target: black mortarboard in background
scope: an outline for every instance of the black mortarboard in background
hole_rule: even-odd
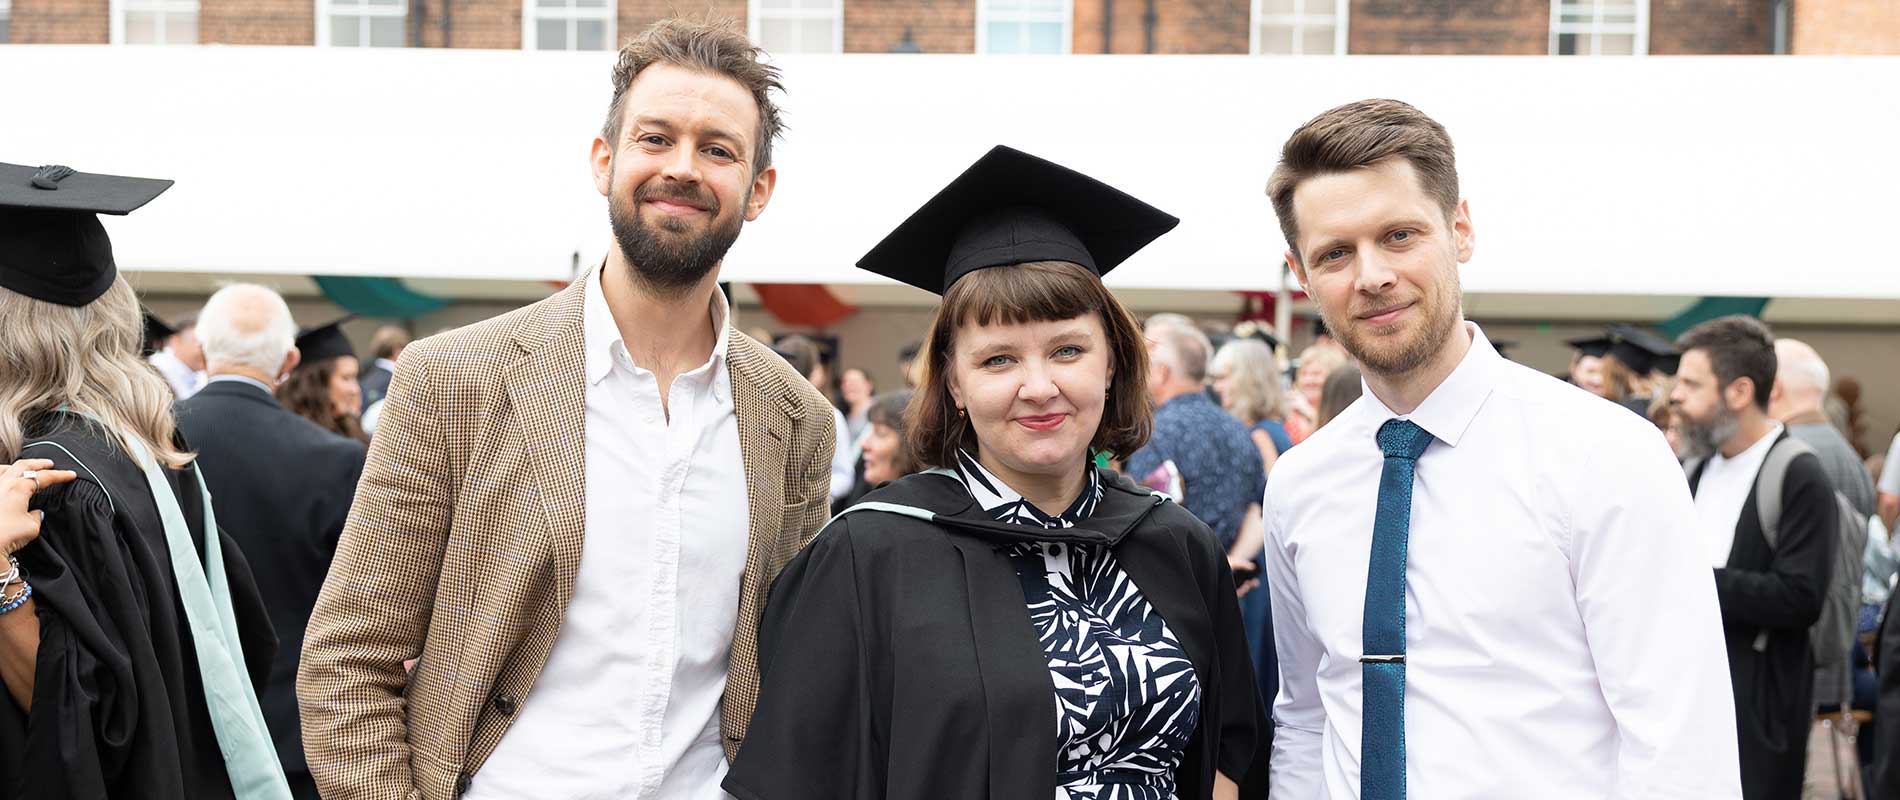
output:
[[[342,324],[354,318],[352,314],[321,326],[304,330],[296,337],[295,344],[300,353],[300,366],[312,365],[342,356],[355,356],[354,348],[341,328]]]
[[[983,268],[1049,260],[1074,262],[1103,276],[1153,240],[1175,227],[1179,220],[1100,181],[1043,159],[1000,145],[992,149],[905,220],[857,262],[858,267],[941,295],[961,276]]]
[[[1600,358],[1608,352],[1613,342],[1612,338],[1608,336],[1594,336],[1568,340],[1564,343],[1583,356]]]
[[[111,287],[117,273],[108,236],[96,214],[123,215],[135,210],[169,188],[173,181],[80,173],[60,166],[33,167],[0,163],[0,286],[42,301],[75,307],[88,305]]]
[[[163,348],[163,343],[178,333],[177,329],[155,315],[148,309],[141,306],[144,326],[144,337],[142,349],[142,355],[149,356]]]
[[[1608,327],[1607,332],[1612,342],[1606,353],[1639,375],[1645,375],[1660,368],[1666,373],[1673,374],[1678,355],[1672,344],[1661,336],[1631,325],[1615,324]]]

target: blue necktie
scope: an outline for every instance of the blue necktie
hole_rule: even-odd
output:
[[[1379,486],[1363,615],[1361,800],[1402,800],[1405,796],[1404,698],[1405,671],[1405,573],[1415,462],[1433,441],[1431,434],[1409,420],[1391,419],[1382,425],[1376,437],[1385,459]]]

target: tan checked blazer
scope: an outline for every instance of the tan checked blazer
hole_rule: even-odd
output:
[[[308,628],[297,688],[308,764],[325,799],[445,800],[459,796],[499,742],[545,663],[571,597],[582,548],[585,509],[583,281],[546,300],[500,317],[416,343],[405,351],[395,374],[349,519]],[[735,331],[730,334],[727,359],[749,493],[750,536],[721,723],[728,758],[735,756],[758,696],[756,628],[772,579],[827,518],[829,475],[835,432],[824,398],[768,348]]]

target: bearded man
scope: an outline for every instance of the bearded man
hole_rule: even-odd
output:
[[[1272,796],[1302,798],[1736,798],[1740,776],[1720,614],[1684,476],[1659,431],[1646,421],[1573,386],[1502,358],[1477,325],[1463,319],[1458,269],[1475,251],[1475,227],[1458,185],[1451,141],[1441,124],[1401,101],[1369,100],[1334,108],[1299,128],[1284,146],[1268,190],[1289,247],[1285,260],[1364,375],[1363,397],[1278,461],[1266,492],[1267,576],[1282,683],[1273,710]]]
[[[769,92],[781,89],[777,73],[744,36],[719,27],[663,20],[620,50],[609,117],[592,145],[591,164],[617,242],[601,266],[547,300],[491,320],[413,344],[400,357],[352,511],[309,626],[297,688],[308,763],[325,798],[543,798],[628,797],[712,800],[744,736],[758,690],[755,626],[772,579],[826,519],[834,429],[825,399],[768,348],[734,329],[718,281],[720,263],[742,226],[762,213],[776,183],[770,149],[782,126]]]

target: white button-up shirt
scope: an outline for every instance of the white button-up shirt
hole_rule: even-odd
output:
[[[1768,452],[1784,429],[1779,423],[1772,423],[1769,433],[1731,460],[1718,452],[1712,455],[1703,469],[1693,500],[1700,532],[1709,562],[1715,567],[1726,567],[1731,553],[1736,527]]]
[[[1500,357],[1475,324],[1465,324],[1473,345],[1458,367],[1408,418],[1436,439],[1416,463],[1406,573],[1405,773],[1408,797],[1570,800],[1740,797],[1733,700],[1713,576],[1707,565],[1684,475],[1655,427],[1628,410]],[[1378,487],[1384,460],[1374,435],[1394,414],[1370,392],[1278,461],[1265,498],[1268,581],[1282,683],[1273,707],[1272,796],[1303,799],[1360,797],[1363,612]]]
[[[748,494],[726,359],[728,311],[723,294],[715,293],[712,309],[717,344],[707,363],[674,379],[668,394],[671,422],[663,409],[655,375],[632,362],[603,296],[598,270],[587,278],[584,311],[586,377],[585,454],[586,508],[583,552],[564,622],[538,680],[497,749],[472,780],[468,798],[698,800],[727,798],[719,787],[726,771],[718,720],[748,543]]]

